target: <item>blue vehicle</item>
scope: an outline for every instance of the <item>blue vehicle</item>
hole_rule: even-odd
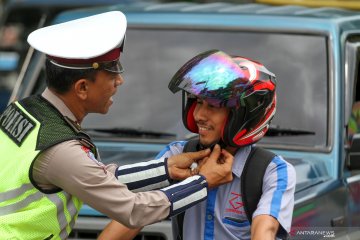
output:
[[[360,12],[334,8],[310,8],[299,6],[272,6],[260,4],[211,3],[207,4],[185,3],[150,3],[146,2],[87,9],[67,11],[57,15],[53,24],[112,10],[122,10],[128,19],[128,27],[125,50],[123,59],[125,84],[120,88],[115,98],[115,103],[107,116],[92,115],[83,123],[98,145],[104,162],[122,164],[150,159],[170,141],[192,137],[181,124],[181,96],[172,94],[167,88],[169,80],[178,68],[195,54],[211,49],[219,49],[235,55],[245,56],[263,63],[276,74],[278,81],[278,109],[269,132],[259,144],[283,156],[296,167],[297,180],[291,239],[317,239],[325,237],[333,239],[359,239],[360,213],[360,135],[355,133],[350,140],[348,125],[353,104],[360,100]],[[19,78],[13,93],[14,99],[22,98],[40,92],[44,89],[44,56],[36,51],[25,65],[23,77]],[[73,239],[95,239],[110,219],[84,205],[72,235]],[[172,239],[170,219],[144,228],[137,238],[167,240]]]

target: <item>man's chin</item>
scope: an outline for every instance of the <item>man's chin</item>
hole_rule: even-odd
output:
[[[212,148],[217,142],[218,144],[218,141],[210,142],[211,143],[203,141],[200,139],[200,143],[203,149],[204,148]]]

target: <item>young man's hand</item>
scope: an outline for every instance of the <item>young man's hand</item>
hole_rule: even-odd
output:
[[[209,156],[211,152],[210,149],[206,149],[197,152],[193,152],[183,153],[172,156],[168,158],[167,162],[169,175],[171,179],[176,180],[182,180],[187,178],[193,175],[195,173],[191,171],[190,167],[193,162],[196,162],[205,158]]]
[[[232,170],[232,166],[234,158],[229,152],[224,149],[221,149],[217,143],[209,157],[201,161],[199,168],[200,168],[199,173],[205,177],[208,183],[209,188],[213,188],[218,186],[232,181],[233,179]]]

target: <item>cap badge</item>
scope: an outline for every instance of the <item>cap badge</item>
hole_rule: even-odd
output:
[[[98,69],[99,68],[99,64],[96,62],[95,61],[92,65],[92,66],[94,69]]]

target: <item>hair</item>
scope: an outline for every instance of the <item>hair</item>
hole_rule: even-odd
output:
[[[46,59],[46,82],[48,87],[54,90],[59,93],[65,93],[70,90],[71,86],[80,79],[87,79],[91,81],[95,81],[96,74],[98,71],[94,69],[70,69],[57,66],[55,64],[51,63],[49,59]]]

